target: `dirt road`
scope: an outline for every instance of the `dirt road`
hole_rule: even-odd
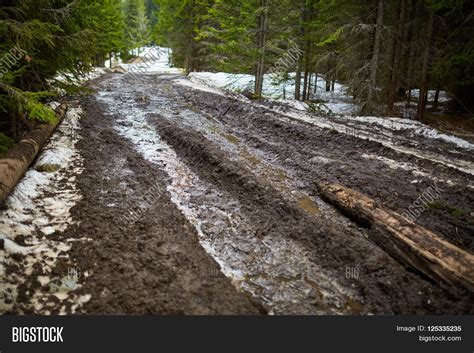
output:
[[[64,230],[47,236],[70,245],[49,269],[34,264],[22,280],[11,273],[23,273],[27,262],[24,256],[13,254],[5,267],[7,281],[20,283],[7,299],[9,313],[170,314],[456,314],[473,312],[473,295],[465,291],[436,284],[395,260],[369,239],[369,230],[351,221],[319,198],[314,180],[336,182],[366,194],[387,208],[403,214],[425,190],[436,185],[442,192],[438,200],[415,221],[467,251],[473,252],[473,155],[471,149],[451,143],[449,139],[398,127],[402,122],[388,126],[376,121],[312,116],[272,102],[256,103],[236,95],[224,94],[188,81],[179,75],[142,75],[132,84],[128,75],[109,74],[91,83],[96,93],[75,104],[83,106],[76,147],[82,158],[82,170],[65,170],[64,179],[73,178],[81,197],[71,209],[72,223]],[[62,296],[50,285],[69,275],[73,268],[74,288],[60,289]],[[17,237],[16,244],[29,245]]]

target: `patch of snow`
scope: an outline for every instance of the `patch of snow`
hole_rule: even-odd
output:
[[[326,82],[323,78],[318,76],[317,89],[312,98],[324,101],[321,103],[314,103],[316,109],[323,113],[331,115],[337,115],[345,119],[352,121],[364,122],[380,126],[392,131],[408,130],[414,134],[428,138],[442,140],[461,148],[472,150],[474,145],[464,139],[454,136],[442,133],[433,128],[413,120],[402,118],[389,118],[354,116],[360,108],[352,102],[347,92],[347,87],[337,82],[334,84],[334,91],[325,91]],[[246,74],[235,74],[219,72],[218,73],[202,72],[190,73],[188,80],[183,80],[179,83],[198,89],[207,90],[203,87],[207,86],[212,88],[209,92],[215,93],[219,90],[237,92],[242,92],[245,90],[253,90],[254,80],[254,76]],[[263,95],[283,104],[290,106],[299,111],[307,111],[309,106],[305,103],[292,99],[295,91],[294,79],[293,78],[295,74],[291,74],[292,79],[290,83],[284,84],[274,85],[269,75],[264,76],[264,82]],[[440,101],[448,100],[449,98],[446,92],[440,92]],[[287,92],[286,99],[281,98],[283,90]],[[430,91],[430,99],[434,98],[435,91]],[[414,96],[418,91],[414,90]]]
[[[77,79],[72,79],[72,83],[79,85],[86,82],[97,78],[107,73],[107,69],[105,68],[99,67],[95,67],[89,72]],[[68,80],[68,73],[59,73],[55,76],[54,80],[61,82],[67,82]]]
[[[438,183],[445,183],[450,186],[454,186],[457,184],[450,180],[444,180],[437,177],[431,175],[423,171],[419,168],[411,163],[397,161],[386,157],[369,154],[362,154],[362,157],[366,159],[375,160],[379,161],[386,165],[392,169],[399,169],[411,172],[415,177],[421,177],[426,178]],[[416,179],[410,182],[413,183],[417,183],[421,181]],[[474,186],[469,184],[468,187],[472,189]]]
[[[103,65],[107,68],[113,68],[122,64],[123,62],[119,55],[116,55],[115,53],[111,55],[113,56],[104,62],[106,63]]]
[[[284,99],[280,99],[278,100],[274,100],[275,102],[283,104],[297,110],[303,111],[307,111],[309,107],[308,104],[300,101],[294,100]]]
[[[329,109],[328,113],[333,114],[340,115],[344,115],[344,116],[356,114],[359,108],[355,105],[351,103],[335,102],[331,102],[323,104]]]
[[[458,137],[441,133],[435,129],[428,126],[420,122],[412,120],[400,118],[384,118],[378,117],[358,116],[350,117],[345,115],[344,119],[377,125],[392,131],[410,131],[411,133],[432,139],[438,139],[452,144],[457,147],[472,150],[474,149],[474,144]]]
[[[241,92],[247,90],[253,91],[255,79],[254,75],[244,74],[238,74],[219,72],[215,73],[207,72],[194,72],[189,74],[188,78],[194,82],[204,83],[210,86],[234,92]],[[275,84],[270,74],[264,74],[263,95],[268,98],[283,100],[294,100],[295,90],[295,85],[294,81],[296,74],[291,72],[289,82]],[[325,92],[326,81],[320,76],[318,78],[318,85],[316,93],[311,92],[313,98],[326,100],[332,103],[337,103],[341,100],[348,100],[347,87],[337,82],[335,84],[334,91]]]
[[[123,63],[119,65],[130,73],[139,74],[182,74],[182,69],[172,67],[171,60],[172,51],[168,48],[164,48],[157,46],[150,47],[146,47],[140,48],[140,59],[138,62],[129,64]]]
[[[78,131],[80,127],[79,120],[82,112],[80,108],[72,107],[67,112],[65,117],[41,152],[35,163],[26,173],[6,201],[6,210],[0,212],[0,239],[4,240],[4,249],[0,250],[0,274],[4,283],[9,283],[10,287],[15,288],[25,280],[24,275],[32,272],[33,266],[40,265],[46,274],[51,271],[60,253],[67,252],[70,248],[69,244],[48,238],[52,233],[64,231],[72,222],[70,210],[81,197],[76,187],[74,180],[69,180],[65,183],[59,183],[69,171],[79,175],[82,171],[82,158],[75,147],[79,137]],[[11,260],[10,254],[23,254],[22,264],[24,268],[24,273],[6,274],[5,267]],[[57,166],[57,170],[50,172],[40,172],[35,169],[46,164],[53,164]],[[8,310],[11,304],[6,304],[5,300],[14,301],[14,298],[5,298],[0,295],[0,311]],[[20,246],[14,241],[19,235],[23,238],[26,246]]]
[[[438,101],[441,102],[447,102],[451,100],[451,99],[448,93],[444,91],[440,91]],[[434,90],[429,90],[428,93],[428,102],[433,102],[435,98],[436,91]],[[413,90],[412,91],[411,96],[418,99],[419,97],[420,90],[419,89],[415,89]]]
[[[331,129],[336,131],[363,139],[378,142],[387,147],[404,154],[412,155],[419,158],[428,160],[437,164],[441,164],[468,174],[474,175],[474,166],[472,162],[460,159],[449,158],[437,153],[401,146],[395,144],[393,136],[387,136],[379,132],[377,132],[355,128],[345,125],[343,120],[341,123],[336,123],[332,120],[324,117],[320,117],[299,112],[288,112],[282,113],[278,111],[274,110],[276,113],[283,114],[294,119],[303,121],[324,129]],[[459,145],[465,147],[462,143]]]

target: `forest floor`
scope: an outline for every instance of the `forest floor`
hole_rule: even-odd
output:
[[[473,252],[473,191],[474,157],[471,143],[446,136],[433,135],[429,130],[404,128],[402,120],[387,121],[321,116],[301,112],[288,105],[272,102],[256,102],[192,82],[178,74],[141,75],[132,84],[128,75],[115,73],[102,76],[89,84],[97,93],[70,104],[82,107],[74,148],[81,157],[80,168],[60,170],[62,180],[71,181],[78,196],[68,215],[68,227],[47,235],[38,227],[36,238],[67,245],[52,255],[47,250],[35,257],[27,251],[15,251],[15,246],[28,250],[32,245],[28,238],[18,236],[5,243],[5,279],[10,289],[3,299],[3,309],[10,313],[169,314],[448,314],[473,313],[473,295],[455,287],[442,287],[396,261],[369,238],[369,230],[345,217],[336,209],[319,198],[315,181],[335,182],[363,193],[390,210],[403,213],[429,188],[440,190],[439,197],[415,221],[467,251]]]

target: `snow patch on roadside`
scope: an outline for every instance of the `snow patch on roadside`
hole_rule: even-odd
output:
[[[474,144],[455,136],[447,135],[417,121],[399,118],[388,118],[372,117],[358,116],[356,117],[345,117],[347,120],[365,123],[374,124],[393,131],[409,131],[415,134],[431,139],[438,139],[452,144],[457,147],[472,150],[474,149]]]
[[[298,112],[287,112],[283,113],[279,111],[271,109],[277,113],[283,114],[296,120],[300,120],[306,122],[324,129],[330,129],[359,138],[381,143],[381,144],[398,152],[405,154],[414,156],[418,158],[428,160],[437,164],[441,164],[468,174],[474,175],[474,164],[468,161],[459,159],[449,158],[437,153],[401,146],[395,143],[397,139],[395,135],[386,136],[380,132],[374,132],[367,130],[355,129],[341,123],[336,123],[327,118],[315,116]]]
[[[72,77],[68,76],[68,73],[58,73],[55,77],[54,79],[60,82],[70,82],[73,84],[79,85],[86,82],[97,78],[107,73],[107,69],[105,68],[100,67],[96,67],[91,70],[91,71],[76,79]]]
[[[76,176],[82,172],[82,158],[75,147],[79,137],[78,133],[81,108],[70,108],[67,112],[65,117],[41,152],[36,162],[27,172],[6,201],[7,209],[0,212],[0,237],[4,242],[4,247],[0,251],[0,275],[4,289],[0,295],[0,311],[10,310],[16,297],[17,286],[25,281],[27,276],[33,272],[33,267],[40,265],[45,273],[50,273],[54,267],[58,257],[64,255],[70,248],[69,244],[48,238],[51,234],[64,231],[73,222],[71,217],[70,210],[81,197],[75,185],[75,176],[69,176],[71,172]],[[19,264],[19,260],[12,260],[11,254],[22,254],[20,265],[23,269],[23,273],[6,273],[6,266],[12,263]],[[20,236],[25,245],[19,245],[16,240]]]

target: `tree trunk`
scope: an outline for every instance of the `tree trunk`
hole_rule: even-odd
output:
[[[440,89],[436,90],[433,104],[433,109],[437,109],[438,107],[439,102],[439,98],[440,90],[438,90]]]
[[[188,44],[186,52],[186,58],[185,62],[186,72],[186,76],[187,74],[188,76],[192,69],[191,68],[192,65],[191,60],[192,60],[191,55],[192,49],[191,51],[192,45],[192,40],[188,40]]]
[[[308,71],[305,70],[304,77],[303,90],[302,101],[306,101],[307,100],[308,92]]]
[[[363,110],[364,113],[371,113],[374,109],[376,105],[377,76],[380,59],[380,51],[382,36],[382,31],[384,15],[384,0],[378,0],[377,13],[376,26],[374,40],[370,74],[369,81],[369,91],[367,101],[364,105]]]
[[[330,84],[331,82],[329,74],[331,70],[330,61],[328,61],[326,66],[326,70],[325,81],[326,89],[325,87],[326,92],[329,92],[331,90],[331,86]],[[328,58],[332,59],[332,53],[331,56]]]
[[[266,41],[268,22],[268,0],[260,0],[260,8],[261,12],[259,18],[259,24],[258,43],[259,57],[257,61],[255,80],[255,94],[258,98],[262,97],[263,86],[264,72],[265,59],[266,49]]]
[[[309,80],[308,87],[308,97],[306,98],[310,99],[312,92],[312,88],[313,90],[312,85],[313,81],[312,80],[313,74],[314,73],[310,72],[308,80]]]
[[[416,55],[416,51],[419,39],[420,31],[420,24],[418,19],[421,15],[423,8],[423,0],[414,0],[411,19],[412,19],[412,23],[410,31],[411,32],[410,41],[410,50],[408,66],[407,73],[407,87],[408,91],[407,100],[408,106],[411,106],[412,91],[414,83],[414,76]]]
[[[334,205],[351,218],[371,229],[369,235],[371,239],[402,264],[407,265],[424,274],[436,282],[450,286],[460,286],[470,291],[474,291],[474,256],[468,252],[454,245],[427,229],[415,223],[406,217],[383,207],[365,195],[341,185],[317,182],[316,186],[323,199]]]
[[[429,70],[431,62],[432,50],[433,33],[434,21],[434,11],[430,9],[430,13],[427,31],[426,34],[426,43],[425,52],[423,58],[423,66],[421,76],[421,86],[419,96],[418,106],[417,113],[417,120],[422,122],[425,113],[429,86]]]
[[[309,93],[308,88],[309,81],[308,79],[310,68],[310,67],[311,48],[309,40],[307,44],[307,49],[305,54],[306,60],[303,89],[303,101],[307,101]]]
[[[306,63],[305,68],[304,83],[303,100],[305,101],[309,99],[311,82],[310,73],[311,64],[312,58],[312,46],[310,36],[306,33],[306,50],[305,57]],[[314,0],[309,0],[307,3],[307,7],[305,14],[305,19],[307,23],[312,23],[315,13],[314,4]],[[305,32],[307,32],[306,27]]]
[[[191,21],[193,28],[188,34],[187,42],[188,42],[186,53],[186,75],[190,75],[188,74],[194,71],[194,55],[193,55],[195,50],[194,46],[195,46],[194,38],[195,34],[194,32],[195,22],[195,15],[194,11],[195,5],[195,1],[191,0],[190,7],[191,14],[190,12]]]
[[[68,107],[64,104],[60,104],[55,111],[58,118],[56,123],[38,123],[36,127],[31,131],[16,145],[8,151],[0,160],[0,206],[2,207],[7,197],[25,173],[33,161],[56,127],[61,121],[66,113]]]
[[[301,77],[303,62],[303,55],[301,55],[298,61],[298,62],[295,79],[295,99],[297,100],[301,100]],[[300,14],[299,35],[299,39],[303,38],[304,34],[304,30],[305,10],[305,0],[301,0]]]
[[[396,100],[399,86],[400,62],[401,53],[402,49],[402,41],[404,37],[405,22],[406,6],[406,0],[400,0],[399,7],[400,12],[397,25],[396,34],[394,38],[393,50],[392,63],[391,76],[389,88],[389,94],[387,108],[389,112],[393,112],[393,108]]]

